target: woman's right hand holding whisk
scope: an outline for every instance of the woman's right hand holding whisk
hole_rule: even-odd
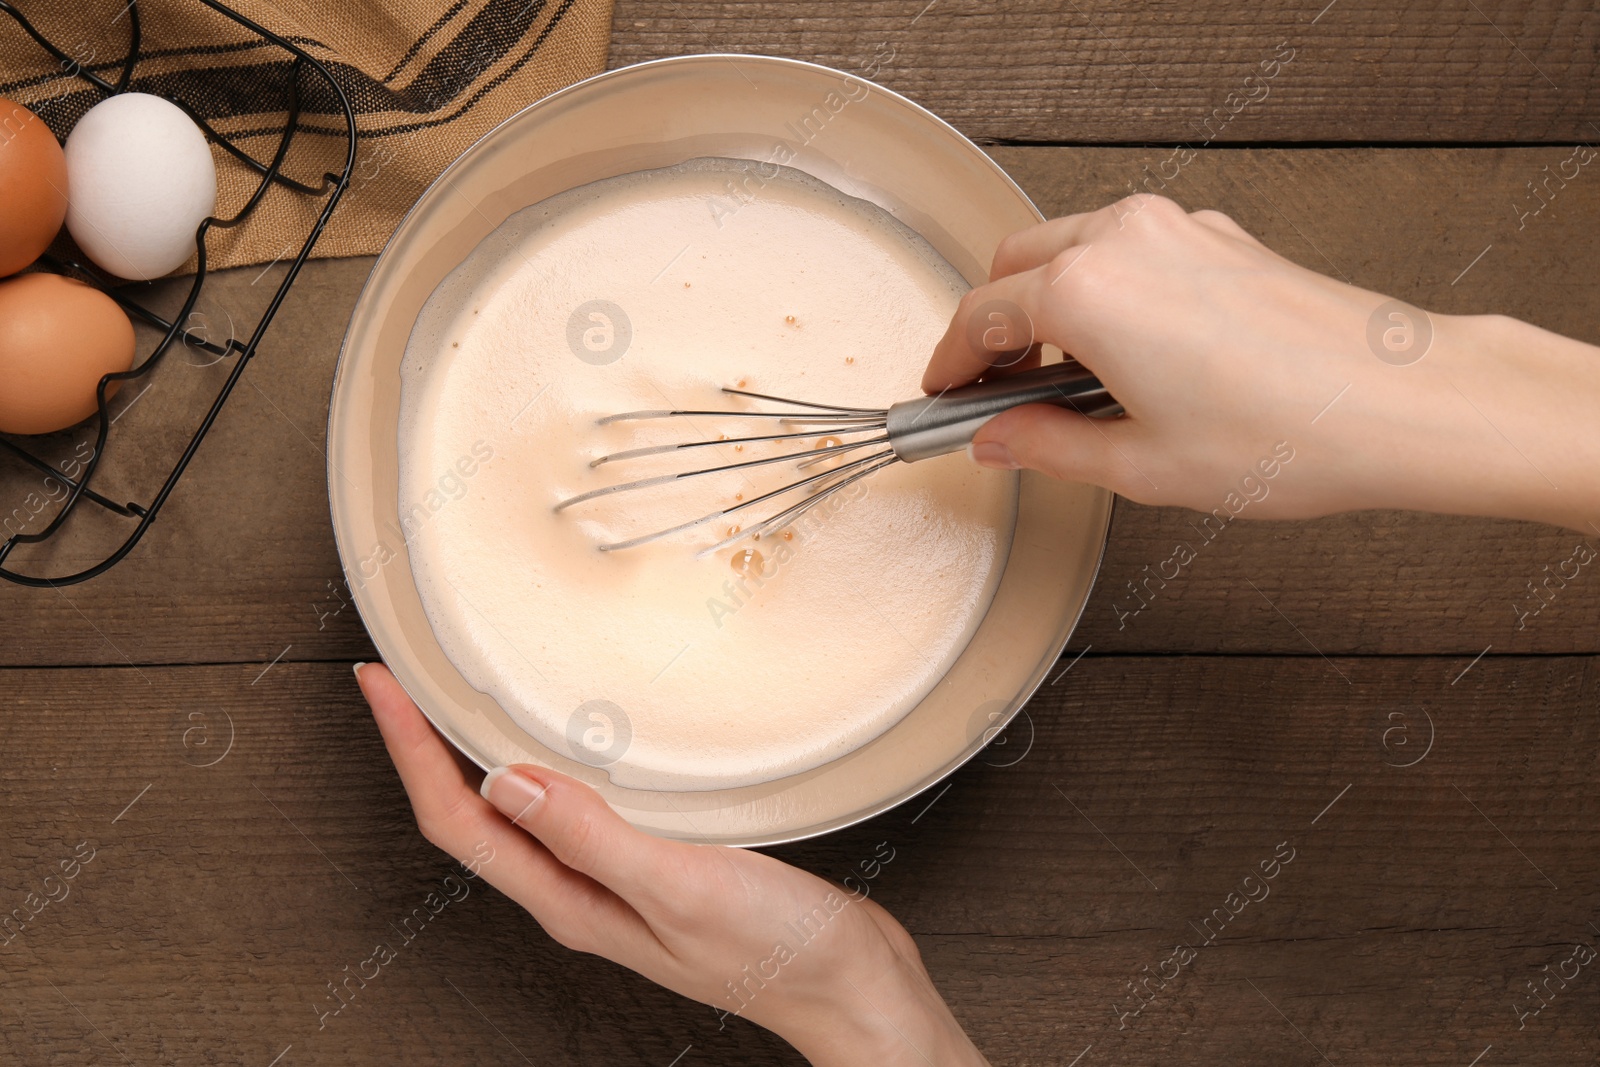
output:
[[[1125,418],[1104,421],[1042,404],[1013,409],[991,420],[976,434],[970,455],[985,467],[1029,467],[1057,477],[1100,484],[1141,503],[1212,509],[1269,457],[1294,456],[1292,467],[1248,513],[1259,518],[1299,518],[1366,508],[1397,508],[1533,519],[1600,534],[1600,350],[1506,317],[1435,315],[1301,267],[1265,247],[1230,218],[1215,211],[1188,212],[1166,198],[1136,195],[1098,211],[1048,221],[1007,238],[995,254],[990,283],[968,293],[934,354],[922,384],[930,393],[1036,362],[1039,343],[1054,344],[1090,368],[1127,410]],[[1017,338],[1034,340],[1031,360],[989,351],[988,338]]]

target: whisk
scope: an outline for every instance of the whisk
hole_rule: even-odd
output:
[[[682,451],[765,442],[799,441],[821,437],[837,443],[727,464],[642,478],[588,491],[559,502],[557,512],[592,500],[703,476],[789,462],[804,470],[832,459],[844,461],[753,498],[664,529],[599,546],[605,552],[632,548],[757,508],[778,506],[781,498],[801,493],[798,499],[757,522],[736,528],[729,537],[698,552],[703,557],[742,540],[789,526],[828,497],[896,462],[914,462],[965,449],[984,422],[1008,409],[1029,403],[1049,403],[1101,418],[1119,414],[1123,409],[1087,369],[1071,359],[1025,372],[896,403],[884,410],[816,403],[725,387],[723,393],[788,406],[787,410],[721,411],[699,410],[642,410],[606,416],[598,424],[689,417],[767,420],[806,428],[742,437],[663,444],[620,451],[592,460],[591,467]]]

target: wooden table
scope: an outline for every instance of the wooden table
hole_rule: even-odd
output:
[[[779,856],[836,877],[887,840],[896,852],[875,893],[911,930],[956,1013],[996,1064],[1578,1064],[1600,1059],[1600,972],[1575,945],[1600,945],[1600,575],[1588,568],[1533,615],[1529,588],[1575,552],[1578,535],[1532,525],[1391,513],[1229,527],[1135,616],[1128,585],[1191,536],[1188,513],[1119,505],[1099,586],[1064,662],[1016,728],[931,798]],[[0,950],[0,1042],[7,1064],[772,1064],[798,1061],[784,1044],[594,958],[569,955],[497,893],[479,890],[436,915],[342,1014],[320,1027],[315,1005],[442,881],[450,863],[422,841],[348,669],[374,654],[357,616],[334,595],[341,574],[328,527],[322,447],[326,399],[341,332],[370,260],[315,263],[293,291],[262,353],[160,522],[133,557],[95,583],[57,591],[0,590],[3,911],[63,890]],[[1590,4],[1511,0],[1395,6],[1364,0],[1296,3],[876,2],[651,4],[622,0],[615,11],[614,65],[690,50],[767,51],[854,69],[891,50],[878,76],[983,141],[1048,214],[1093,208],[1125,192],[1183,142],[1206,146],[1165,190],[1188,207],[1217,206],[1299,263],[1446,313],[1493,309],[1599,342],[1600,175],[1585,167],[1536,216],[1532,187],[1600,132],[1600,14]],[[1267,95],[1220,123],[1262,60],[1288,51]],[[1260,863],[1288,855],[1260,901],[1233,896]],[[218,300],[246,287],[254,271],[219,278]]]

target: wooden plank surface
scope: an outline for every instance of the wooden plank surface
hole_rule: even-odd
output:
[[[327,394],[343,330],[370,260],[313,262],[289,297],[262,351],[152,533],[128,561],[92,584],[58,590],[0,590],[0,665],[267,663],[282,654],[291,659],[372,658],[372,649],[344,589],[329,527],[323,449]],[[1537,616],[1521,619],[1545,570],[1571,555],[1578,535],[1535,525],[1396,513],[1372,513],[1299,523],[1235,523],[1202,548],[1195,563],[1135,616],[1128,586],[1171,555],[1176,541],[1194,541],[1193,514],[1120,504],[1098,586],[1073,645],[1103,652],[1273,652],[1432,653],[1472,658],[1487,647],[1517,653],[1596,651],[1600,633],[1600,581],[1575,580]],[[1592,280],[1600,262],[1600,182],[1573,182],[1546,211],[1519,230],[1512,209],[1530,176],[1564,155],[1561,148],[1477,150],[1217,150],[1202,154],[1168,190],[1189,207],[1220,206],[1285,254],[1307,265],[1440,311],[1499,310],[1590,341],[1600,341],[1600,311]],[[1051,215],[1105,204],[1163,149],[997,148],[994,154]],[[267,287],[255,269],[220,274],[207,298],[219,323]],[[159,420],[166,400],[152,390],[129,417]],[[0,481],[14,500],[26,486],[9,466],[0,466]],[[1284,413],[1289,438],[1306,415]]]
[[[1454,686],[1417,657],[1101,657],[1089,655],[947,788],[863,825],[776,853],[835,878],[886,841],[894,852],[873,893],[913,931],[952,1006],[996,1064],[1064,1064],[1092,1044],[1092,1063],[1229,1063],[1466,1064],[1492,1043],[1494,1064],[1590,1064],[1600,1052],[1592,965],[1520,1028],[1512,1005],[1529,1006],[1525,984],[1600,937],[1600,798],[1592,786],[1600,736],[1600,658],[1488,656]],[[479,886],[431,919],[339,1016],[320,1018],[328,983],[367,957],[451,870],[420,837],[346,665],[283,662],[262,675],[253,666],[0,670],[9,705],[0,721],[4,909],[18,908],[74,855],[93,855],[0,954],[0,1044],[5,1062],[271,1064],[597,1064],[792,1064],[799,1060],[776,1040],[743,1023],[719,1032],[715,1015],[595,958],[566,954],[506,899]],[[1208,945],[1196,928],[1263,861],[1288,852],[1264,898],[1245,906]],[[1128,984],[1157,971],[1181,943],[1196,955],[1136,1017]]]
[[[746,52],[800,58],[867,75],[935,111],[969,136],[984,140],[1077,143],[1321,141],[1594,141],[1600,134],[1593,124],[1600,95],[1600,11],[1589,5],[1540,0],[1387,4],[1372,0],[1281,0],[1247,5],[1214,0],[1180,4],[1153,0],[1084,3],[1035,0],[990,6],[951,0],[829,0],[801,5],[770,0],[700,0],[670,5],[621,0],[615,6],[610,64],[614,67],[688,52]]]

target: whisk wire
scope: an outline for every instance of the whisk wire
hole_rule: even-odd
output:
[[[554,507],[557,512],[586,501],[617,493],[631,491],[705,475],[745,469],[788,461],[794,461],[802,457],[790,453],[690,471],[656,476],[587,491],[562,501]],[[837,454],[888,442],[887,433],[872,438],[809,450],[805,456]]]
[[[843,488],[901,460],[891,451],[885,451],[848,465],[823,473],[819,478],[837,475],[862,464],[869,464],[835,483],[817,491],[810,497],[777,513],[756,526],[736,531],[723,540],[696,553],[696,558],[703,558],[748,537],[758,537],[768,532],[791,525],[807,512]],[[798,483],[767,495],[769,498],[798,487]]]
[[[712,512],[679,525],[622,541],[599,546],[602,551],[618,551],[634,547],[700,526],[706,523],[730,516],[747,508],[769,501],[774,498],[841,474],[894,455],[887,451],[848,462],[840,466],[792,483],[738,504]],[[772,519],[769,519],[747,531],[737,530],[726,540],[714,547],[721,547],[770,528]],[[818,501],[840,487],[841,483],[817,491],[816,496],[802,503],[809,505]]]
[[[808,411],[784,412],[732,411],[669,409],[646,409],[610,415],[597,420],[596,425],[609,425],[617,422],[684,417],[737,418],[753,418],[797,422],[816,422],[821,423],[883,421],[886,416],[885,410],[853,409],[838,409],[847,413],[835,415],[821,414]]]
[[[757,442],[778,441],[815,437],[819,434],[814,430],[726,439],[672,443],[631,449],[599,457],[591,461],[589,467],[595,468],[607,463],[678,451],[722,445],[740,445]],[[868,432],[875,429],[883,429],[887,426],[883,419],[833,430],[835,434]]]
[[[878,408],[862,408],[823,404],[759,393],[728,387],[724,387],[722,391],[728,394],[769,401],[794,405],[800,407],[829,411],[868,414],[882,418],[886,413],[886,409]]]

